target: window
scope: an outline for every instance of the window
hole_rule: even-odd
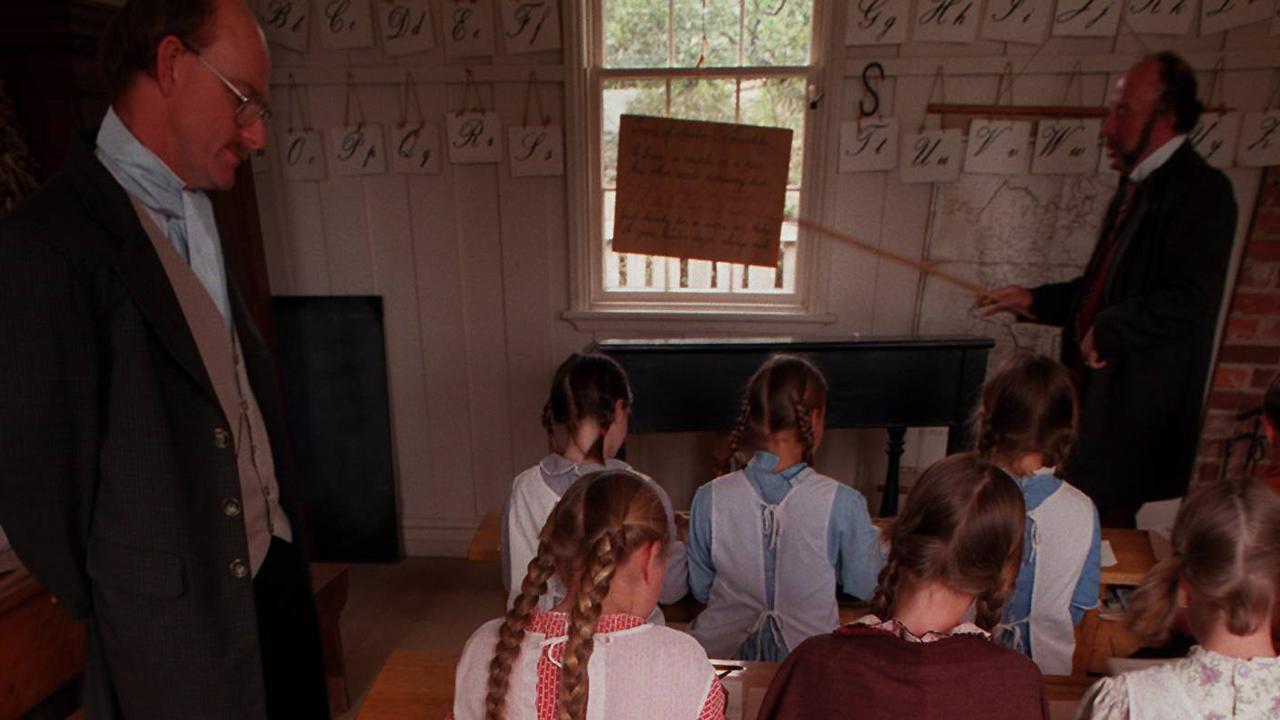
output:
[[[794,225],[784,223],[777,267],[750,267],[732,263],[615,253],[611,247],[620,115],[634,114],[787,127],[794,132],[786,201],[787,215],[798,214],[805,199],[806,141],[816,126],[808,109],[809,88],[816,84],[814,0],[592,0],[586,7],[584,21],[587,31],[585,90],[587,182],[581,183],[588,248],[580,267],[590,278],[578,286],[590,295],[583,309],[613,309],[742,310],[755,306],[765,311],[801,311],[805,279],[803,238]]]

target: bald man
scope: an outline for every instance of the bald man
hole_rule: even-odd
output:
[[[238,720],[329,717],[316,615],[301,538],[274,366],[233,281],[226,273],[220,234],[206,191],[232,187],[239,164],[264,142],[270,59],[261,33],[242,0],[131,0],[115,16],[101,42],[102,69],[112,105],[99,129],[76,137],[65,167],[0,230],[0,428],[0,520],[24,564],[72,616],[86,621],[85,707],[89,718]]]
[[[1081,401],[1079,439],[1064,476],[1095,499],[1104,526],[1132,526],[1136,510],[1143,502],[1181,496],[1189,483],[1198,439],[1202,401],[1237,219],[1237,207],[1229,180],[1200,157],[1186,137],[1201,115],[1194,73],[1184,60],[1170,52],[1146,57],[1128,70],[1115,86],[1102,134],[1111,164],[1123,177],[1106,215],[1093,254],[1082,277],[1029,289],[1015,286],[997,289],[978,301],[987,314],[1010,310],[1062,328],[1062,360],[1072,372]]]

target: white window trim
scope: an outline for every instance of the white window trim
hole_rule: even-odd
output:
[[[577,129],[569,133],[566,181],[570,246],[570,308],[562,316],[576,325],[612,320],[674,321],[739,320],[830,325],[836,318],[827,312],[829,244],[820,235],[799,229],[795,292],[783,294],[749,293],[692,293],[685,297],[663,292],[604,292],[601,268],[603,259],[601,190],[599,184],[603,108],[600,89],[606,71],[593,64],[592,57],[602,57],[602,0],[563,3],[566,48],[565,99],[567,127]],[[822,180],[825,176],[826,142],[830,101],[821,101],[806,117],[801,198],[806,218],[822,218]],[[831,0],[814,0],[814,35],[807,84],[822,91],[832,79],[831,46],[838,34],[831,31],[836,3]],[[732,68],[715,68],[708,76],[741,72]]]

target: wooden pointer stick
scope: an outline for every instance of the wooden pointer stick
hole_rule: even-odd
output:
[[[851,236],[797,217],[787,217],[787,221],[795,223],[799,227],[835,239],[884,259],[912,268],[974,293],[981,297],[987,298],[991,297],[990,291],[984,287],[965,279],[938,269],[932,264],[917,261],[880,248]],[[1035,316],[1028,311],[1009,308],[1007,309],[1028,320],[1036,320]]]

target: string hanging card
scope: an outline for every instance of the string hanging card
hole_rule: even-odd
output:
[[[442,35],[444,39],[445,56],[450,59],[486,56],[492,56],[495,51],[493,5],[493,0],[442,0]]]
[[[970,125],[967,143],[964,168],[966,172],[984,174],[1014,175],[1027,173],[1029,164],[1028,149],[1031,132],[1031,122],[1001,119],[975,119]],[[1000,105],[1002,99],[1007,95],[1009,104],[1013,104],[1014,78],[1012,65],[1007,62],[997,83],[995,105]]]
[[[1280,166],[1280,69],[1273,73],[1272,89],[1263,111],[1244,114],[1242,119],[1238,149],[1238,163],[1244,167]]]
[[[905,183],[920,183],[953,182],[959,178],[964,151],[963,134],[959,129],[927,129],[930,117],[928,107],[936,101],[946,104],[944,67],[938,65],[932,81],[926,109],[915,132],[906,133],[902,142],[899,166],[901,181]]]
[[[310,4],[291,0],[262,0],[257,5],[257,18],[268,42],[298,52],[307,52],[312,12]]]
[[[841,123],[841,129],[838,170],[842,173],[855,173],[891,170],[897,165],[899,132],[897,118],[884,118],[880,113],[881,102],[877,86],[872,85],[871,76],[877,73],[881,82],[886,78],[882,63],[872,62],[865,67],[862,74],[864,93],[858,104],[860,119]]]
[[[1114,37],[1117,32],[1123,8],[1123,0],[1061,0],[1057,3],[1053,21],[1052,35],[1062,37]]]
[[[1178,2],[1153,2],[1144,0],[1140,2],[1125,2],[1123,23],[1142,47],[1144,54],[1150,52],[1139,35],[1185,35],[1189,34],[1196,15],[1195,4],[1189,0]]]
[[[314,181],[323,180],[326,176],[326,167],[323,141],[319,132],[312,128],[301,94],[294,76],[290,72],[285,90],[287,111],[286,126],[281,150],[282,170],[285,179],[297,181]]]
[[[1053,14],[1055,0],[989,0],[984,9],[984,21],[981,32],[983,38],[1003,42],[1011,42],[1030,45],[1039,45],[1045,41]]]
[[[1202,113],[1196,126],[1189,134],[1189,140],[1200,154],[1209,164],[1219,168],[1228,168],[1234,165],[1241,124],[1241,117],[1239,113],[1227,111],[1216,104],[1224,68],[1224,59],[1219,57],[1212,72],[1207,99],[1208,110]]]
[[[1099,137],[1102,121],[1096,118],[1046,118],[1039,121],[1036,131],[1034,151],[1032,157],[1031,170],[1032,174],[1051,175],[1091,175],[1096,171],[1099,152]],[[1076,100],[1075,105],[1083,105],[1083,83],[1080,64],[1077,60],[1066,80],[1061,105],[1068,106],[1074,87]]]
[[[435,174],[441,171],[439,130],[436,125],[427,125],[412,72],[406,72],[403,91],[400,95],[401,107],[400,120],[391,133],[391,167],[393,172],[404,174]]]
[[[321,46],[326,49],[346,50],[370,47],[374,44],[373,37],[373,24],[370,0],[341,0],[341,2],[312,3],[312,8],[320,13],[317,21],[320,27]]]
[[[434,33],[431,14],[428,0],[376,0],[375,12],[378,17],[384,52],[387,56],[392,57],[429,51],[435,47]]]
[[[527,0],[501,0],[500,12],[502,17],[503,37],[505,47],[508,54],[520,54],[558,50],[561,46],[558,0],[540,0],[534,3]]]
[[[508,130],[508,144],[511,172],[514,177],[549,176],[560,176],[564,173],[563,136],[561,127],[551,124],[551,117],[545,113],[536,72],[531,72],[527,86],[521,125]],[[530,124],[530,107],[537,104],[536,125]]]
[[[328,130],[330,156],[336,174],[350,176],[381,174],[386,172],[383,129],[381,125],[367,123],[354,76],[348,71],[346,82],[343,125]]]
[[[1224,2],[1220,0],[1203,0],[1201,4],[1200,19],[1200,36],[1208,35],[1267,20],[1273,12],[1272,4],[1257,0],[1251,2],[1244,0],[1237,2]]]
[[[849,3],[846,18],[845,45],[854,46],[893,45],[907,42],[907,31],[911,18],[911,0],[879,0],[875,2]]]
[[[478,91],[473,88],[474,73],[469,66],[466,70],[461,105],[457,111],[446,113],[446,142],[450,162],[457,164],[479,164],[500,162],[502,157],[500,138],[501,122],[498,113],[486,110],[481,102]]]

